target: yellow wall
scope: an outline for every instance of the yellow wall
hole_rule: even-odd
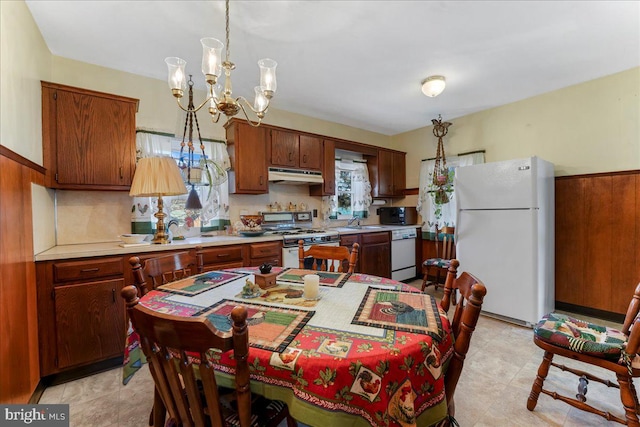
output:
[[[558,90],[517,102],[451,120],[453,124],[444,140],[446,154],[450,155],[485,148],[487,162],[526,157],[535,155],[554,163],[556,176],[636,169],[640,169],[640,66],[620,73]],[[421,159],[435,157],[437,139],[432,135],[432,125],[391,137],[394,148],[410,153],[407,157],[407,184],[408,188],[417,187]]]

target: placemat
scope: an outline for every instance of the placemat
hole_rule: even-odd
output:
[[[385,290],[369,287],[351,323],[362,325],[407,332],[427,334],[439,341],[443,336],[442,325],[436,300],[428,295],[420,293],[391,290]]]
[[[247,275],[244,273],[238,273],[223,271],[212,271],[173,282],[162,285],[157,288],[166,292],[188,296],[194,296],[239,278]]]
[[[193,315],[195,316],[205,316],[212,322],[215,327],[223,331],[231,330],[232,322],[230,318],[231,311],[237,306],[243,306],[248,310],[249,345],[255,347],[282,353],[316,312],[310,311],[277,307],[253,303],[247,303],[225,299]]]
[[[349,277],[351,273],[341,273],[300,269],[288,269],[276,277],[277,281],[300,284],[304,284],[304,276],[308,274],[317,274],[320,278],[320,285],[335,287],[342,287]]]
[[[274,303],[290,305],[295,305],[305,307],[315,307],[320,300],[307,300],[303,298],[303,287],[285,284],[278,284],[276,286],[261,290],[260,294],[252,298],[252,302],[259,302]],[[249,299],[240,292],[235,296],[239,298]],[[320,292],[320,297],[322,297],[322,292]]]

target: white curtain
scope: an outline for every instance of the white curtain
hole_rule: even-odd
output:
[[[435,159],[422,161],[419,180],[419,192],[417,205],[417,209],[422,217],[423,223],[423,231],[435,231],[436,224],[440,229],[444,226],[455,226],[456,212],[455,189],[453,186],[452,191],[449,195],[449,202],[445,204],[439,204],[434,203],[434,197],[435,193],[432,190],[432,182]],[[466,166],[485,162],[484,152],[477,152],[463,155],[447,157],[447,167],[452,178],[456,168],[460,166]]]
[[[195,233],[215,229],[223,229],[225,225],[229,224],[229,199],[228,182],[217,185],[196,187],[203,207],[201,210],[190,212],[183,208],[188,195],[168,197],[164,197],[165,211],[169,216],[164,222],[168,224],[172,220],[176,220],[181,226],[185,225]],[[137,158],[157,156],[167,156],[179,160],[181,139],[171,136],[141,131],[136,133],[136,146]],[[157,198],[135,197],[133,201],[132,214],[132,231],[141,232],[143,227],[154,228],[157,220],[153,215],[157,209]],[[231,167],[226,145],[221,142],[203,141],[205,148],[205,155],[223,169],[227,170]]]
[[[372,203],[371,190],[371,186],[366,162],[362,162],[350,160],[336,160],[335,181],[338,185],[341,179],[341,172],[346,171],[350,172],[351,180],[351,213],[348,217],[356,216],[363,218],[367,218],[369,213],[368,209]],[[338,194],[337,187],[335,196],[323,197],[323,217],[326,219],[343,219],[338,216]]]

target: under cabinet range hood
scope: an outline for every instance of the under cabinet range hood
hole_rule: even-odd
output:
[[[297,185],[324,183],[322,173],[318,171],[269,167],[268,172],[268,181],[276,183]]]

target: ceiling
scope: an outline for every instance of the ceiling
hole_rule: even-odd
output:
[[[389,135],[393,135],[429,125],[440,114],[447,120],[640,66],[640,1],[247,1],[230,2],[231,61],[237,65],[232,75],[234,94],[253,99],[253,88],[260,78],[256,60],[267,56],[277,61],[278,90],[271,107]],[[197,87],[205,88],[200,68],[201,54],[200,37],[215,37],[225,42],[224,3],[220,1],[86,1],[26,0],[28,6],[52,54],[165,81],[167,73],[164,57],[177,56],[186,60]],[[423,96],[419,82],[434,73],[446,76],[447,88],[436,99]]]

